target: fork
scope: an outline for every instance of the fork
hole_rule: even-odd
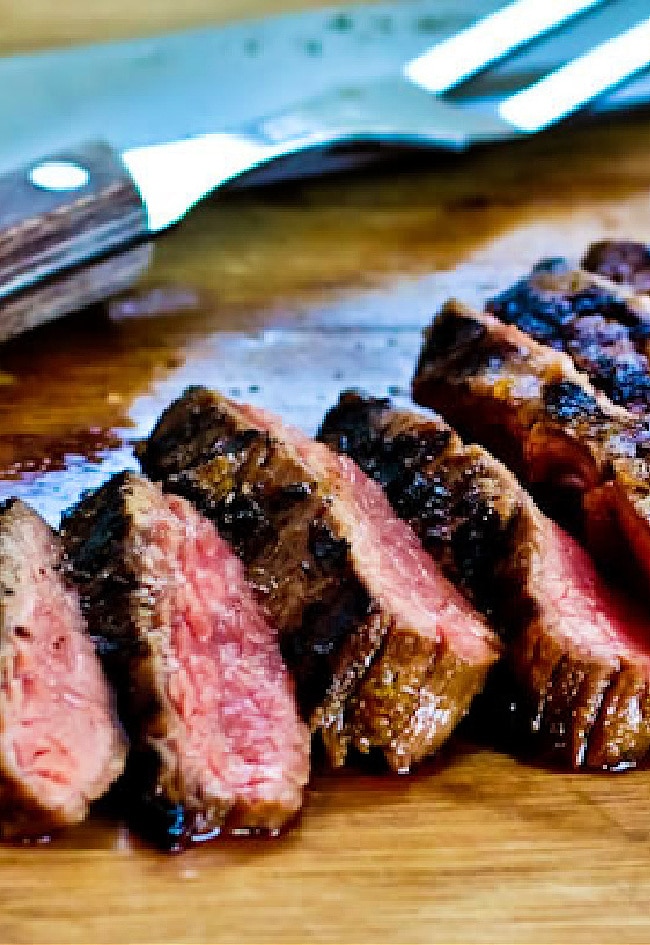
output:
[[[476,144],[497,143],[538,132],[589,106],[598,112],[650,102],[650,77],[638,75],[650,64],[650,19],[646,0],[516,0],[404,64],[400,74],[369,83],[352,84],[306,102],[300,108],[267,117],[242,134],[212,134],[153,147],[130,149],[122,158],[139,186],[149,211],[149,230],[156,232],[181,219],[192,205],[222,184],[262,167],[255,179],[268,182],[291,173],[292,177],[373,160],[381,149],[392,146],[462,151]],[[182,184],[170,191],[169,179]]]
[[[83,146],[0,178],[0,340],[103,297],[128,284],[148,259],[142,247],[149,238],[181,220],[198,201],[222,185],[238,179],[262,181],[341,168],[376,159],[388,146],[462,151],[476,144],[498,143],[536,133],[586,107],[599,111],[650,102],[650,81],[643,71],[650,63],[650,20],[647,0],[513,0],[382,77],[349,84],[304,102],[300,107],[266,117],[232,133],[220,132],[115,153],[105,146]],[[9,230],[2,211],[3,200],[12,201],[16,188],[27,196],[27,187],[38,188],[42,216],[12,222],[17,237],[7,242]],[[113,269],[114,259],[126,259],[126,268]],[[47,288],[53,278],[66,285]],[[93,273],[83,273],[91,262]],[[120,252],[135,246],[129,255]]]

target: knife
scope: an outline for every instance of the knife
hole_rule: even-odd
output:
[[[616,86],[646,66],[650,53],[628,57],[629,51],[648,48],[647,0],[547,0],[543,16],[522,21],[527,5],[539,8],[538,0],[518,0],[509,4],[472,0],[460,8],[454,0],[416,1],[305,13],[228,27],[0,60],[0,121],[5,131],[0,147],[0,315],[0,341],[129,286],[149,260],[149,239],[181,220],[192,206],[218,186],[246,175],[249,183],[342,168],[377,157],[386,146],[423,146],[461,151],[475,143],[509,140],[534,131],[592,101],[599,110],[647,100],[650,93],[644,75],[621,92]],[[566,89],[562,70],[571,66],[570,88],[580,88],[577,77],[594,71],[589,57],[600,51],[602,66],[611,37],[622,43],[615,53],[619,67],[549,112],[545,81]],[[529,102],[547,103],[537,128],[531,120]],[[440,85],[441,66],[446,65],[446,84]]]

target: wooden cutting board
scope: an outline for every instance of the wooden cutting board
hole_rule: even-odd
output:
[[[615,236],[650,239],[650,118],[640,117],[606,127],[557,132],[521,145],[460,158],[446,158],[366,176],[221,198],[203,207],[183,226],[161,242],[147,278],[127,298],[48,328],[0,351],[0,497],[20,493],[54,521],[80,491],[133,461],[130,442],[147,431],[160,409],[188,383],[204,382],[273,408],[312,432],[342,387],[354,385],[405,400],[422,327],[445,296],[477,301],[522,272],[541,255],[578,255],[591,239]],[[146,849],[105,813],[47,845],[0,848],[0,940],[10,942],[233,942],[649,941],[650,933],[650,771],[598,776],[541,771],[493,751],[459,743],[409,777],[384,776],[358,770],[315,776],[299,826],[280,841],[220,841],[171,857]],[[198,0],[180,5],[103,0],[101,20],[87,17],[88,3],[74,0],[55,8],[36,0],[22,0],[18,10],[6,0],[0,4],[0,33],[4,50],[56,41],[67,35],[88,38],[204,21],[234,11],[233,3]],[[250,1],[247,13],[281,5]]]

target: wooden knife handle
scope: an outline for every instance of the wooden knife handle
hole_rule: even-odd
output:
[[[147,269],[151,261],[153,243],[144,243],[119,253],[109,255],[46,280],[0,302],[0,344],[45,323],[103,301],[130,288]]]
[[[4,301],[49,279],[60,277],[65,272],[143,241],[148,234],[146,209],[134,184],[116,152],[105,143],[89,143],[38,160],[0,177],[0,337]]]

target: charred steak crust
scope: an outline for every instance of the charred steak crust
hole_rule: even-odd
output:
[[[139,584],[131,548],[131,517],[127,505],[131,475],[126,472],[112,478],[106,485],[84,497],[79,505],[62,519],[62,533],[84,609],[96,630],[98,650],[117,694],[119,715],[131,739],[131,746],[124,783],[130,819],[141,833],[163,847],[176,848],[185,844],[196,827],[184,804],[180,785],[161,784],[168,773],[149,736],[165,729],[165,704],[155,673],[156,654],[154,644],[140,628],[149,625],[149,612],[144,600],[138,593]],[[226,810],[211,810],[210,825],[221,824]]]
[[[650,249],[644,244],[632,241],[600,241],[590,246],[581,263],[582,269],[599,274],[617,284],[630,286],[639,293],[647,293],[650,289]]]
[[[115,712],[114,697],[105,678],[81,614],[78,596],[66,578],[63,548],[59,537],[30,507],[13,498],[0,506],[0,830],[5,837],[36,837],[85,818],[90,803],[100,797],[123,772],[127,743]]]
[[[507,324],[514,325],[541,343],[570,355],[578,369],[586,373],[595,387],[603,392],[615,403],[637,413],[645,413],[650,405],[650,365],[648,358],[650,339],[650,306],[647,299],[633,295],[630,290],[584,270],[572,270],[560,260],[541,262],[529,276],[486,304],[486,310]],[[593,247],[590,255],[592,266],[598,253]]]
[[[514,684],[508,679],[508,697],[515,697],[518,717],[514,723],[517,733],[528,736],[527,748],[573,768],[614,768],[642,761],[650,746],[650,698],[648,665],[634,665],[625,652],[593,627],[593,636],[602,644],[598,654],[563,629],[563,616],[551,576],[574,596],[573,610],[580,607],[580,596],[594,595],[603,612],[620,612],[584,554],[546,520],[509,471],[480,446],[466,446],[440,417],[390,409],[390,402],[347,391],[326,415],[318,438],[355,459],[365,471],[381,483],[395,510],[413,526],[426,548],[492,621],[506,643]]]
[[[285,729],[269,734],[267,740],[286,738],[288,752],[294,752],[296,769],[288,772],[296,781],[276,800],[274,794],[259,804],[243,804],[237,792],[205,788],[200,778],[193,780],[181,758],[182,738],[178,733],[179,707],[173,696],[180,657],[172,641],[175,625],[184,619],[184,607],[193,607],[191,599],[174,615],[177,587],[162,570],[152,573],[147,517],[164,499],[158,487],[129,471],[116,476],[94,493],[90,493],[63,521],[62,532],[85,610],[98,631],[98,646],[108,673],[116,688],[119,712],[132,741],[125,779],[125,793],[136,829],[161,846],[176,849],[195,839],[234,829],[257,830],[274,833],[296,814],[308,775],[309,755],[308,733],[294,714],[292,689],[280,671],[271,688],[287,690],[280,726]],[[191,516],[185,540],[180,539],[182,560],[193,551],[188,542],[205,543],[198,514],[186,506]],[[232,587],[222,589],[224,594],[238,593],[236,578],[226,564],[225,572]],[[212,618],[219,634],[221,620],[229,621],[233,605],[225,601],[226,617]],[[162,518],[155,527],[172,531],[173,523]],[[223,721],[223,715],[209,723],[213,733]],[[246,621],[247,603],[242,600],[240,620]],[[268,772],[262,767],[256,776],[262,783]],[[193,698],[191,694],[178,697],[180,705]],[[259,693],[260,706],[265,706],[266,693]],[[253,651],[248,657],[254,666],[257,654]],[[193,655],[183,672],[191,672]],[[198,619],[202,619],[199,588]],[[198,637],[208,632],[203,624]],[[211,678],[205,685],[216,686]],[[201,763],[206,769],[210,758]],[[259,762],[248,759],[251,767]]]
[[[479,314],[455,302],[449,302],[427,331],[413,383],[415,401],[443,412],[465,437],[476,439],[514,470],[548,509],[573,532],[580,535],[597,557],[608,565],[620,567],[621,551],[626,557],[627,570],[633,561],[646,587],[650,571],[650,421],[626,411],[595,390],[566,354],[543,346],[513,326],[507,326],[491,316]],[[459,331],[466,334],[465,322],[479,338],[471,350],[454,340]]]
[[[256,429],[225,400],[202,388],[193,388],[164,412],[153,434],[138,450],[144,471],[154,479],[161,479],[165,487],[189,499],[216,524],[218,529],[244,561],[248,577],[280,629],[282,652],[296,679],[299,701],[306,717],[310,717],[325,698],[337,668],[340,650],[354,628],[365,622],[375,625],[372,600],[352,574],[345,539],[338,537],[337,523],[331,521],[329,495],[312,477],[307,469],[277,441]],[[373,656],[380,642],[377,632],[369,635],[372,652],[358,654],[362,663]],[[382,624],[379,636],[388,628]]]
[[[346,391],[325,417],[317,438],[332,448],[351,457],[367,474],[381,485],[396,512],[413,527],[424,546],[443,567],[446,574],[483,613],[490,617],[502,594],[494,587],[497,563],[509,554],[520,508],[517,489],[505,488],[503,468],[478,447],[465,448],[456,433],[440,418],[393,410],[388,400],[364,396],[354,391]]]
[[[163,414],[150,438],[138,450],[146,473],[162,480],[166,488],[188,497],[213,520],[243,558],[248,576],[280,630],[282,650],[296,680],[303,711],[313,730],[320,732],[331,762],[342,765],[350,747],[360,750],[381,749],[391,766],[402,771],[440,745],[467,710],[497,653],[487,630],[480,658],[467,661],[447,649],[443,640],[430,638],[413,628],[396,623],[395,616],[371,594],[364,568],[348,538],[348,521],[332,485],[280,437],[264,430],[232,402],[211,391],[192,388]]]

